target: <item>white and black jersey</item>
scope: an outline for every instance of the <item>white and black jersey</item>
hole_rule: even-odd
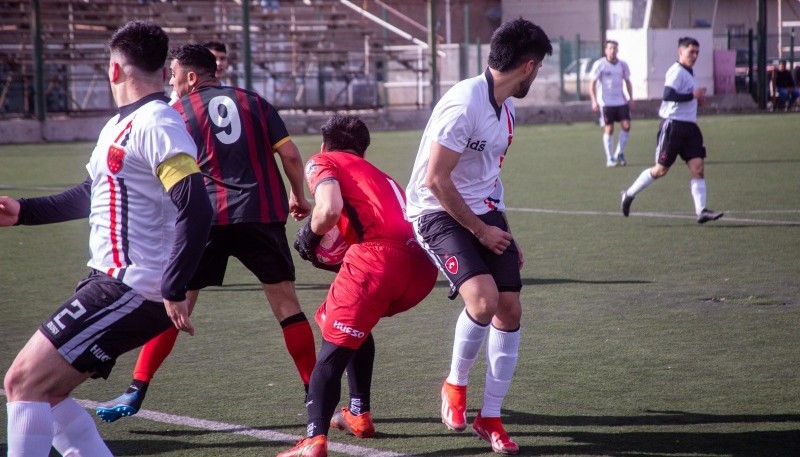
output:
[[[101,132],[97,144],[86,167],[91,181],[90,247],[91,255],[88,266],[118,279],[131,287],[148,299],[162,301],[161,282],[165,268],[169,263],[175,237],[176,208],[158,175],[159,165],[177,154],[187,154],[196,160],[197,150],[194,142],[187,132],[182,117],[160,97],[140,106],[132,112],[112,117]]]
[[[501,211],[505,210],[503,186],[499,176],[502,162],[513,137],[514,125],[514,106],[509,98],[499,107],[495,101],[492,75],[488,69],[482,75],[461,81],[451,88],[436,105],[424,132],[407,189],[407,214],[411,221],[425,214],[444,210],[440,203],[425,184],[425,179],[433,141],[460,154],[460,159],[451,174],[452,181],[470,209],[478,215],[496,210]]]
[[[664,97],[659,112],[659,116],[664,119],[668,119],[696,123],[697,119],[697,101],[694,97],[693,93],[696,87],[696,82],[691,68],[684,66],[676,61],[668,70],[665,77],[665,82]]]

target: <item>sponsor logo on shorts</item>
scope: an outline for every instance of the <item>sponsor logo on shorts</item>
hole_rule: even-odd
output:
[[[454,275],[458,273],[459,266],[458,261],[458,260],[455,256],[451,256],[445,260],[445,267],[449,273],[453,274]]]
[[[47,321],[46,326],[49,331],[52,335],[57,335],[60,331],[53,321]]]
[[[333,327],[349,335],[353,336],[357,338],[364,338],[365,334],[364,332],[351,327],[344,324],[337,320],[333,322]]]
[[[111,360],[111,357],[104,352],[100,347],[95,344],[91,347],[90,351],[96,358],[102,362],[105,362]]]

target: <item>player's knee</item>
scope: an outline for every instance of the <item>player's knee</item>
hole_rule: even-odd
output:
[[[669,169],[668,167],[662,166],[657,166],[653,168],[652,168],[650,172],[650,173],[653,178],[654,179],[658,179],[664,176],[668,173]]]
[[[10,401],[18,401],[24,398],[25,388],[25,381],[30,378],[24,374],[17,364],[13,364],[6,373],[4,379],[4,387],[7,399]]]
[[[482,324],[489,323],[498,311],[498,305],[497,300],[492,300],[488,298],[481,297],[480,299],[475,300],[471,300],[471,302],[467,303],[467,311],[474,320]]]

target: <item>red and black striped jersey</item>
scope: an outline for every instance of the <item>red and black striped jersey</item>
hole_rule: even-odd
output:
[[[283,121],[273,106],[256,93],[235,87],[218,86],[201,88],[174,102],[173,106],[183,117],[188,131],[197,145],[199,166],[204,176],[208,194],[215,211],[212,225],[226,225],[249,222],[286,222],[289,210],[287,193],[275,156],[276,149],[291,139]]]

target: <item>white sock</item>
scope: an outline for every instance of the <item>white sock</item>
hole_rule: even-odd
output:
[[[7,403],[7,421],[8,457],[37,456],[48,457],[53,439],[53,423],[50,404],[46,402],[15,401]]]
[[[615,155],[617,157],[622,154],[624,154],[624,150],[628,139],[629,133],[628,131],[622,130],[621,131],[619,135],[618,142],[618,143]]]
[[[502,403],[507,393],[514,373],[518,358],[520,335],[519,329],[509,332],[499,330],[492,326],[489,332],[486,349],[487,369],[485,383],[484,400],[481,412],[481,417],[500,417]]]
[[[52,413],[54,433],[53,446],[63,457],[111,457],[112,454],[100,436],[93,419],[74,399],[69,397],[52,408]]]
[[[651,176],[649,167],[648,169],[644,170],[634,182],[626,191],[626,195],[633,197],[646,188],[656,180]]]
[[[613,135],[611,135],[604,133],[603,136],[603,143],[606,156],[608,161],[611,161],[612,157],[613,138]]]
[[[694,202],[696,214],[699,216],[702,210],[706,208],[706,185],[704,179],[691,179],[690,184],[691,195],[692,195]]]
[[[465,308],[459,316],[456,326],[450,372],[447,378],[447,382],[451,384],[460,386],[467,385],[469,373],[477,357],[481,345],[489,330],[490,324],[481,325],[473,320],[469,315]]]

